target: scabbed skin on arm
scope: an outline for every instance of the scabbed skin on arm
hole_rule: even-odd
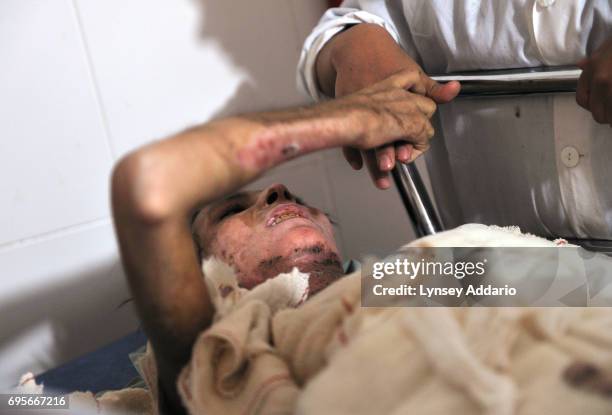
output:
[[[272,136],[262,136],[255,140],[244,148],[239,151],[237,156],[240,164],[245,168],[253,170],[258,170],[273,166],[281,162],[298,156],[304,151],[302,147],[299,143],[292,139],[286,140],[279,140]]]
[[[348,134],[339,134],[339,130],[352,134],[353,129],[345,126],[354,121],[349,117],[336,115],[333,111],[328,114],[318,111],[305,119],[288,120],[265,129],[255,136],[237,152],[237,158],[240,165],[246,169],[259,171],[271,168],[283,162],[314,151],[340,145],[344,142]],[[315,116],[320,117],[314,122],[309,118]],[[305,116],[302,112],[300,116]]]

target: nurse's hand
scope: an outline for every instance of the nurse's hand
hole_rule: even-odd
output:
[[[590,56],[578,62],[578,66],[583,70],[578,82],[576,98],[578,104],[592,113],[593,119],[599,123],[612,125],[612,40],[611,38],[598,49]]]
[[[439,84],[427,76],[416,62],[400,48],[384,28],[371,24],[358,24],[333,37],[322,50],[317,60],[317,75],[321,89],[329,96],[340,97],[362,89],[378,82],[397,72],[405,70],[414,72],[414,82],[405,88],[414,93],[426,96],[438,104],[449,102],[458,94],[460,87],[458,82]],[[343,154],[353,169],[361,169],[365,161],[373,181],[378,188],[383,189],[390,187],[389,173],[395,165],[396,160],[402,162],[412,162],[423,152],[415,150],[414,146],[402,140],[370,150],[364,151],[351,147],[343,147]]]

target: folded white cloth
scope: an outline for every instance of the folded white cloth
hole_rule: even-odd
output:
[[[203,269],[209,293],[217,312],[216,323],[198,338],[193,348],[191,361],[180,374],[177,385],[184,404],[191,414],[292,414],[299,391],[285,361],[279,355],[273,345],[270,322],[276,312],[284,308],[297,306],[306,299],[308,292],[308,276],[294,268],[292,272],[270,279],[250,291],[240,288],[233,270],[217,259],[212,258],[204,262]]]

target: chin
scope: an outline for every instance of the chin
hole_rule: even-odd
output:
[[[278,245],[281,249],[280,255],[290,258],[299,255],[304,255],[311,254],[314,256],[333,253],[337,255],[337,248],[334,240],[325,235],[320,229],[310,226],[296,226],[285,232],[278,242]]]
[[[287,229],[267,245],[274,249],[264,249],[265,255],[258,262],[256,274],[265,279],[275,276],[279,273],[291,271],[292,267],[297,267],[303,272],[309,272],[313,269],[332,267],[342,268],[335,241],[326,236],[317,226],[294,226]]]

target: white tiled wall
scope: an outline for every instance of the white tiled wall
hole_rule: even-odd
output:
[[[4,244],[109,216],[106,198],[108,173],[112,160],[78,27],[75,20],[72,5],[69,1],[31,1],[7,0],[0,3],[0,51],[2,58],[0,69],[0,110],[2,173],[0,200],[2,211],[0,218],[0,244]]]
[[[128,295],[118,260],[108,205],[108,178],[113,163],[126,152],[142,144],[212,117],[254,110],[275,108],[307,102],[296,90],[294,70],[302,41],[325,7],[323,0],[232,0],[3,0],[0,4],[0,304],[0,386],[13,383],[24,370],[39,372],[93,349],[134,329],[138,325],[130,306],[117,307]],[[252,186],[262,186],[273,181],[284,182],[311,203],[325,208],[340,224],[339,239],[346,257],[355,257],[367,252],[382,253],[413,237],[406,217],[395,192],[377,192],[364,173],[354,174],[336,151],[308,156],[276,170]]]

